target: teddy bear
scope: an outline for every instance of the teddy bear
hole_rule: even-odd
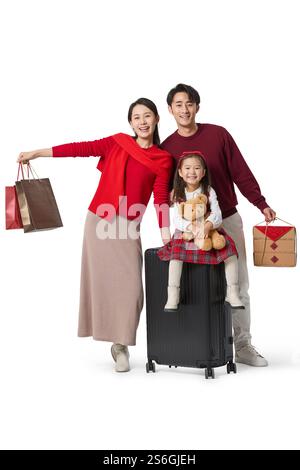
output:
[[[179,204],[178,210],[181,217],[191,222],[192,226],[187,226],[191,228],[183,233],[183,240],[188,241],[194,241],[195,245],[200,249],[207,251],[211,250],[212,248],[219,250],[225,247],[226,243],[224,236],[214,229],[209,232],[208,238],[204,238],[204,226],[206,217],[208,217],[207,208],[207,195],[201,194],[193,198]]]

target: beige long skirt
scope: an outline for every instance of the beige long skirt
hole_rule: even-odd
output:
[[[80,296],[79,321],[78,336],[83,337],[91,336],[96,340],[108,341],[128,345],[136,345],[136,331],[138,326],[143,303],[142,264],[142,248],[139,233],[134,240],[131,234],[140,229],[137,223],[118,216],[109,224],[89,210],[85,222],[82,256]],[[105,225],[111,237],[103,239],[103,229]]]

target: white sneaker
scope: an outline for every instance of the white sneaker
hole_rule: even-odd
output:
[[[229,303],[233,309],[245,309],[244,305],[241,300],[239,294],[239,289],[238,285],[232,284],[234,285],[228,285],[227,288],[226,296],[225,301]]]
[[[264,367],[268,366],[268,362],[267,361],[262,355],[258,353],[254,347],[250,344],[248,344],[235,352],[235,361],[239,363],[243,363],[251,366],[258,367]]]
[[[111,352],[112,356],[115,361],[116,362],[115,367],[116,372],[126,372],[130,370],[129,361],[129,354],[128,347],[124,345],[116,343],[114,343],[111,348]]]
[[[180,293],[180,288],[175,286],[168,286],[168,299],[166,304],[164,308],[164,311],[176,311],[178,308]]]

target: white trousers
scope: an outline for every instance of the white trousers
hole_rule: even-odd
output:
[[[245,241],[241,216],[237,212],[234,214],[224,219],[222,225],[223,228],[234,241],[238,252],[238,282],[240,294],[240,297],[246,309],[232,309],[232,318],[233,324],[235,349],[238,350],[247,344],[251,343],[250,324],[250,300],[248,292],[249,286],[249,282],[247,265],[246,254]]]
[[[228,286],[238,285],[238,263],[237,256],[233,255],[228,258],[224,261],[225,267],[225,274],[227,285]],[[171,260],[169,264],[169,272],[168,287],[180,287],[181,275],[182,273],[183,261],[179,260]]]

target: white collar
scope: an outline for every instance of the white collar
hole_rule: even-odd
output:
[[[200,184],[199,188],[198,188],[195,190],[191,192],[186,190],[185,188],[185,191],[186,195],[192,195],[199,194],[203,191],[201,191],[201,186]]]

